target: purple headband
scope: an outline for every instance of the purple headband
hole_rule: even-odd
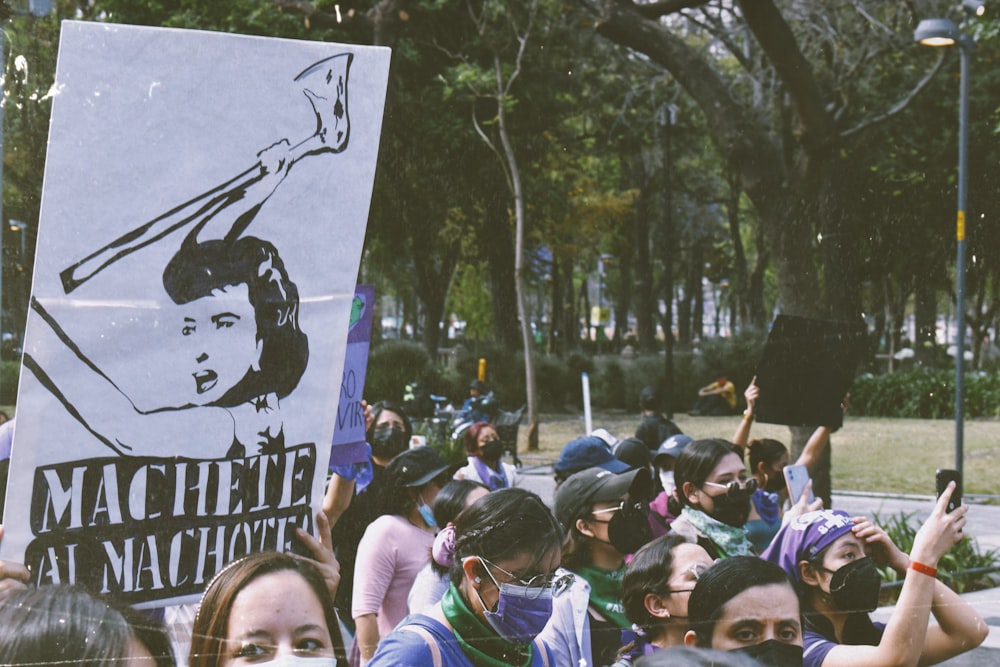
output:
[[[800,515],[781,528],[761,557],[782,567],[797,585],[801,582],[798,562],[811,560],[820,552],[842,536],[850,532],[855,524],[848,513],[839,510],[818,510]]]

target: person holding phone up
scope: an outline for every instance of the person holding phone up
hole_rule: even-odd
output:
[[[945,510],[956,486],[952,481],[937,502],[932,513],[917,532],[909,556],[896,547],[884,530],[862,517],[851,517],[843,511],[825,510],[803,514],[784,526],[762,557],[780,565],[794,581],[801,600],[804,623],[803,667],[875,667],[933,665],[980,646],[989,632],[985,621],[970,605],[937,578],[937,565],[946,552],[962,539],[968,505],[962,505],[950,513]],[[900,595],[887,624],[872,622],[868,614],[878,606],[881,578],[876,566],[891,566],[904,581]],[[929,625],[930,614],[937,623]]]
[[[758,552],[763,552],[783,524],[785,502],[788,498],[788,491],[782,471],[791,461],[787,447],[779,441],[767,438],[750,440],[749,436],[754,418],[755,405],[760,393],[755,377],[744,392],[747,408],[733,438],[733,443],[749,454],[749,465],[752,475],[756,478],[758,487],[752,498],[751,513],[745,525],[749,539]],[[810,438],[794,465],[804,465],[812,474],[812,468],[828,445],[831,431],[827,426],[818,426]],[[817,504],[810,504],[806,509],[813,510],[822,508],[822,501]],[[792,506],[798,504],[801,498],[790,498]],[[842,405],[846,411],[848,396],[845,396]]]

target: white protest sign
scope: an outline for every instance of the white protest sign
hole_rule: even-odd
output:
[[[34,276],[0,559],[26,562],[36,583],[75,582],[134,604],[197,596],[220,567],[250,551],[291,549],[297,527],[311,531],[322,497],[340,389],[349,318],[371,196],[389,64],[388,49],[68,21],[62,29]]]

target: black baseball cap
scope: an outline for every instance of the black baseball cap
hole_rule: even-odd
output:
[[[600,467],[592,467],[572,475],[557,488],[555,503],[555,513],[558,520],[567,530],[596,503],[617,500],[631,490],[636,497],[647,499],[652,489],[652,480],[648,469],[634,469],[619,473],[615,473]]]
[[[641,468],[649,465],[653,455],[643,441],[633,437],[629,437],[621,440],[613,447],[613,455],[618,459],[626,463],[631,468]]]
[[[450,467],[434,448],[427,446],[422,446],[404,451],[392,459],[386,468],[386,475],[398,485],[412,488],[423,486],[449,470]]]

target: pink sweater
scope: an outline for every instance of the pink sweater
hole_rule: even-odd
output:
[[[407,596],[418,573],[429,561],[434,538],[432,534],[414,526],[406,519],[397,515],[383,515],[368,526],[359,544],[355,569],[352,605],[352,614],[354,618],[367,614],[376,614],[380,636],[385,637],[408,613]]]

